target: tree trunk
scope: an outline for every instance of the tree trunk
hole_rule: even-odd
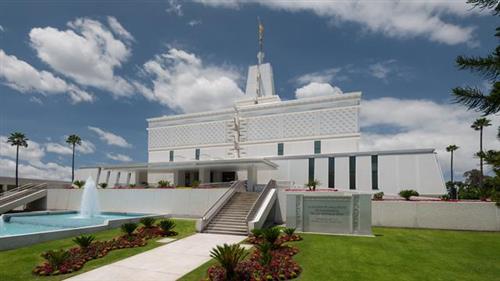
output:
[[[454,153],[455,152],[451,151],[451,181],[453,185],[454,176],[453,171],[453,159]]]
[[[72,151],[73,151],[72,156],[72,174],[71,183],[75,182],[74,181],[74,167],[75,151],[75,144],[73,144]]]
[[[484,178],[483,169],[483,127],[481,127],[480,130],[480,186],[482,189],[483,185],[483,176]]]
[[[19,145],[17,145],[16,150],[16,170],[15,174],[16,182],[16,187],[19,187],[18,180],[18,170],[19,154]]]

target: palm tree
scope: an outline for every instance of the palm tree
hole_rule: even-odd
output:
[[[16,180],[16,187],[18,187],[19,186],[18,181],[18,174],[19,154],[19,148],[20,146],[24,147],[28,147],[28,143],[27,142],[28,140],[24,134],[19,132],[13,132],[9,137],[7,141],[9,143],[13,146],[16,146],[16,176],[15,174]]]
[[[450,180],[453,189],[455,188],[454,181],[453,161],[454,157],[454,151],[458,149],[459,147],[453,144],[446,147],[446,151],[451,153],[450,168]],[[458,192],[454,192],[456,193],[456,197],[458,200]]]
[[[480,166],[481,178],[480,183],[482,188],[482,178],[484,177],[483,168],[483,160],[484,156],[483,147],[483,131],[484,127],[492,126],[491,125],[491,123],[489,119],[485,118],[477,118],[471,126],[473,129],[480,132],[480,150],[478,154],[478,155],[480,159]]]
[[[73,135],[75,134],[68,136],[67,140],[66,141],[67,143],[72,145],[72,176],[71,180],[72,184],[74,180],[74,169],[75,151],[75,146],[77,145],[81,145],[82,141],[81,138],[77,135]]]

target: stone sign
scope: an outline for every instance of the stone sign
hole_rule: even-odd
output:
[[[296,228],[298,231],[309,232],[344,234],[371,235],[371,194],[350,194],[346,193],[332,194],[296,193],[287,194],[287,217],[286,226]]]

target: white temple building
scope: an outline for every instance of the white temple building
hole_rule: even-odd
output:
[[[288,100],[281,100],[274,87],[273,71],[270,63],[264,63],[262,46],[258,56],[258,64],[249,67],[246,89],[246,99],[236,101],[233,107],[220,110],[158,117],[148,119],[148,163],[112,165],[79,168],[77,179],[84,179],[91,174],[100,183],[106,183],[110,186],[147,183],[154,185],[161,180],[166,180],[177,186],[191,186],[195,182],[205,183],[247,180],[247,186],[251,189],[257,184],[266,184],[270,179],[289,182],[291,187],[303,187],[309,180],[319,180],[318,188],[374,192],[382,191],[386,194],[395,194],[404,189],[413,189],[424,195],[440,195],[446,192],[444,181],[435,150],[431,148],[400,150],[359,151],[361,134],[359,123],[361,92]]]

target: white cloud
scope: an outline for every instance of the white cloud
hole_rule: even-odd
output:
[[[71,178],[71,167],[66,166],[62,166],[53,162],[43,163],[43,166],[34,166],[34,165],[19,163],[19,177],[24,178],[49,179],[56,180],[64,180],[69,181]],[[0,170],[0,176],[11,177],[15,177],[15,160],[0,157],[0,167],[3,167]]]
[[[45,155],[45,146],[29,139],[27,148],[20,148],[19,157],[20,161],[19,168],[19,177],[32,178],[66,180],[70,179],[71,168],[50,162],[43,162],[42,160]],[[14,177],[15,172],[16,147],[7,143],[8,136],[0,136],[0,176]]]
[[[336,95],[343,94],[342,90],[340,88],[336,87],[333,86],[328,83],[322,83],[312,82],[300,88],[296,89],[295,94],[296,98],[306,98],[319,96],[332,95]]]
[[[106,156],[108,158],[117,161],[125,162],[129,162],[133,160],[129,157],[129,156],[117,153],[118,154],[107,153]]]
[[[45,144],[46,150],[48,152],[50,152],[63,155],[72,155],[72,149],[70,145],[68,144],[63,144],[50,142]],[[75,147],[75,150],[83,154],[91,154],[95,152],[95,146],[92,142],[88,141],[82,141],[82,144]]]
[[[121,26],[115,18],[109,17],[108,21],[112,30],[120,37],[116,38],[110,30],[100,22],[86,18],[80,18],[68,23],[69,29],[61,30],[52,27],[34,28],[30,31],[29,36],[31,45],[35,50],[39,58],[57,72],[73,79],[80,85],[91,86],[112,92],[116,97],[133,95],[133,87],[128,81],[114,73],[115,68],[121,67],[123,63],[127,61],[131,54],[131,50],[127,44],[130,40],[120,40],[118,39],[132,36]]]
[[[341,80],[345,80],[349,79],[347,77],[343,75],[341,76],[339,75],[342,69],[342,68],[338,67],[336,68],[331,68],[320,71],[309,73],[307,73],[293,79],[296,84],[302,85],[307,84],[312,82],[323,83],[327,83],[331,82],[335,79],[337,81]]]
[[[195,25],[199,25],[203,22],[200,20],[190,20],[187,24],[192,27],[197,26]]]
[[[311,12],[320,17],[327,19],[329,23],[334,24],[341,22],[352,22],[357,23],[367,30],[372,32],[381,33],[388,37],[403,38],[424,37],[431,41],[452,45],[466,43],[472,46],[477,45],[474,38],[474,27],[461,23],[461,19],[453,19],[457,17],[463,17],[480,14],[477,9],[471,10],[471,6],[463,1],[437,1],[433,0],[405,1],[392,0],[378,1],[359,0],[345,1],[297,1],[263,0],[196,0],[208,6],[216,6],[228,8],[237,8],[244,4],[255,3],[273,9],[294,12]]]
[[[175,14],[178,16],[183,16],[183,14],[182,5],[176,0],[169,0],[168,3],[168,7],[166,10],[166,12]]]
[[[444,149],[451,144],[455,144],[461,148],[455,152],[455,173],[458,178],[466,171],[474,168],[478,168],[479,160],[473,156],[479,149],[479,134],[470,128],[470,124],[479,117],[476,112],[468,111],[463,107],[455,104],[442,104],[427,100],[410,100],[391,98],[381,98],[363,101],[361,105],[361,118],[362,135],[361,150],[377,150],[423,148],[436,148],[443,172],[449,175],[449,153]],[[500,124],[500,116],[488,116],[492,121],[493,126],[486,128],[484,134],[484,143],[485,149],[500,149],[500,143],[496,138],[496,129]]]
[[[92,102],[94,99],[92,95],[74,85],[69,83],[47,71],[39,71],[25,61],[19,60],[16,56],[8,55],[0,48],[0,79],[6,85],[18,91],[25,93],[39,93],[44,95],[59,94],[67,93],[73,102]]]
[[[133,146],[122,137],[120,136],[104,130],[97,127],[89,126],[88,125],[88,129],[96,133],[102,141],[106,142],[108,145],[112,145],[127,148],[129,148]]]
[[[393,65],[395,61],[393,60],[388,60],[390,61],[380,62],[376,63],[369,66],[369,68],[371,75],[377,78],[382,79],[386,79],[392,70],[391,66]]]
[[[5,30],[5,29],[1,24],[0,26],[0,32],[4,32]]]
[[[108,19],[108,23],[112,31],[117,35],[126,40],[133,41],[135,41],[134,37],[123,27],[115,17],[109,16],[106,18]]]
[[[231,106],[236,99],[243,97],[243,93],[235,82],[241,78],[239,73],[227,67],[208,66],[203,64],[202,60],[195,55],[179,49],[171,48],[168,52],[157,56],[143,65],[143,72],[147,75],[151,76],[153,87],[152,89],[137,83],[134,84],[138,90],[150,101],[157,101],[175,110],[186,112],[195,112],[209,110]]]

